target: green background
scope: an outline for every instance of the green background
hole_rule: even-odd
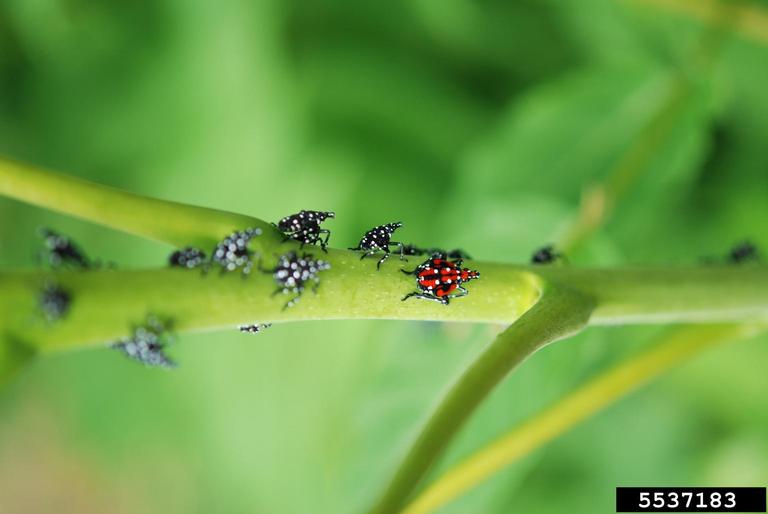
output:
[[[687,2],[581,0],[553,1],[180,1],[1,0],[0,5],[0,153],[147,195],[241,212],[272,221],[300,209],[334,210],[332,246],[354,246],[365,229],[384,222],[403,221],[399,239],[428,246],[462,247],[478,259],[524,262],[538,246],[556,240],[575,217],[583,189],[607,178],[640,147],[630,186],[607,224],[569,257],[573,265],[682,264],[721,254],[745,238],[768,249],[768,4],[752,2],[747,21],[763,18],[763,33],[739,34],[734,15],[720,13],[715,24],[703,24],[688,13],[665,8]],[[172,353],[182,366],[171,372],[144,368],[109,350],[78,352],[36,361],[0,393],[0,513],[359,513],[372,503],[441,392],[501,327],[380,321],[286,323],[254,337],[229,331],[181,335]],[[444,513],[612,512],[616,485],[764,485],[768,480],[768,337],[709,352],[600,414],[440,511]],[[595,328],[535,355],[482,406],[441,463],[442,469],[550,403],[606,366],[646,346],[663,327]],[[5,268],[33,267],[40,244],[34,230],[42,224],[73,236],[90,254],[127,268],[164,265],[169,248],[0,198],[0,264]]]

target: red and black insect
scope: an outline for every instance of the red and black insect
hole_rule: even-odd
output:
[[[403,246],[403,253],[408,256],[429,255],[441,255],[445,258],[452,259],[466,259],[468,260],[472,258],[468,253],[460,249],[445,250],[440,248],[422,248],[412,244],[407,244]]]
[[[326,248],[330,235],[330,231],[326,229],[321,228],[320,224],[328,218],[335,218],[335,213],[327,211],[315,211],[303,210],[298,213],[284,217],[278,222],[276,226],[284,235],[284,241],[292,239],[300,242],[302,247],[307,244],[315,245],[319,242],[322,250],[327,252]],[[321,238],[324,233],[325,239]]]
[[[356,248],[349,248],[349,250],[355,250],[364,252],[361,257],[361,260],[367,256],[376,254],[380,251],[384,251],[384,256],[377,262],[377,270],[380,269],[380,265],[391,255],[389,246],[398,246],[400,250],[400,260],[406,260],[403,252],[405,246],[399,242],[391,241],[391,237],[396,230],[404,225],[400,222],[394,222],[375,227],[364,234]]]
[[[454,261],[448,260],[440,256],[433,256],[412,271],[400,270],[406,274],[416,276],[418,291],[410,293],[401,299],[404,301],[411,297],[436,301],[448,306],[450,298],[466,297],[468,290],[461,284],[480,277],[480,272],[462,267],[463,259],[458,259]]]
[[[71,239],[52,230],[47,228],[40,228],[39,232],[43,238],[46,251],[46,257],[50,266],[54,268],[65,267],[85,269],[93,266],[93,263],[88,259],[84,253]]]
[[[262,270],[267,273],[272,273],[278,288],[273,292],[273,296],[279,293],[297,295],[284,305],[283,309],[291,307],[297,303],[306,287],[311,281],[313,290],[316,294],[320,281],[318,272],[330,269],[330,263],[322,260],[315,260],[311,254],[304,253],[299,257],[296,252],[291,251],[279,257],[277,265],[272,270]]]

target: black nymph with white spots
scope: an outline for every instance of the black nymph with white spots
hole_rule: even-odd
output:
[[[72,302],[72,298],[70,293],[54,283],[47,283],[40,292],[38,301],[40,310],[44,318],[50,323],[57,321],[65,316],[69,310]]]
[[[403,243],[399,242],[391,241],[391,237],[396,230],[404,225],[400,222],[395,222],[377,226],[365,233],[356,248],[348,248],[351,250],[355,250],[364,252],[361,258],[361,260],[370,255],[374,255],[380,251],[384,252],[383,257],[377,262],[377,271],[381,265],[390,255],[390,246],[399,246],[400,260],[406,260],[403,253],[404,248]]]
[[[120,351],[131,359],[150,367],[158,367],[171,368],[177,365],[166,356],[164,350],[171,341],[172,336],[168,322],[164,322],[154,316],[150,315],[144,324],[134,328],[131,335],[112,344],[111,347]]]
[[[245,333],[254,334],[259,333],[268,328],[272,326],[272,323],[256,323],[254,324],[242,325],[238,327],[241,332]]]
[[[556,251],[553,245],[547,245],[536,250],[531,258],[531,264],[550,264],[561,259],[565,257],[562,254]]]
[[[212,262],[221,266],[223,272],[227,272],[242,269],[242,273],[246,275],[250,272],[253,266],[253,252],[247,247],[252,238],[261,234],[263,232],[258,228],[248,228],[241,231],[236,231],[222,240],[215,248],[211,257]]]
[[[172,267],[178,267],[190,269],[198,267],[204,264],[206,257],[204,252],[198,248],[192,247],[186,247],[172,253],[169,258],[169,265]]]
[[[82,250],[68,237],[55,232],[46,228],[41,228],[39,231],[43,238],[44,242],[47,261],[52,268],[66,267],[83,269],[92,267],[91,261],[87,258]]]
[[[302,210],[299,213],[287,216],[281,219],[276,226],[284,234],[284,241],[292,239],[300,242],[302,247],[306,244],[316,245],[319,241],[322,250],[327,252],[326,248],[330,235],[330,231],[326,229],[321,228],[320,224],[329,218],[334,218],[336,213],[327,211],[318,211]],[[325,239],[321,238],[324,233]]]
[[[322,260],[315,260],[311,254],[304,253],[299,257],[296,252],[291,251],[279,257],[277,264],[272,270],[264,270],[268,273],[272,273],[278,288],[273,292],[273,296],[280,293],[285,294],[293,294],[297,295],[284,305],[283,309],[291,307],[297,303],[308,284],[312,282],[312,291],[316,292],[320,282],[318,272],[330,269],[330,264]]]
[[[734,264],[743,264],[749,262],[760,262],[760,255],[757,246],[748,241],[744,241],[733,247],[730,251],[727,258],[728,262]]]

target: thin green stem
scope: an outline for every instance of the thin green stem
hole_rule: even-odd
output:
[[[534,417],[477,451],[438,478],[404,509],[401,514],[427,514],[433,512],[570,429],[582,421],[675,366],[692,358],[710,347],[751,337],[766,330],[766,325],[746,324],[723,324],[717,325],[679,327],[666,334],[651,348],[605,371]]]
[[[397,512],[417,486],[456,433],[490,391],[508,374],[530,355],[545,345],[579,331],[587,324],[593,306],[589,299],[565,289],[547,289],[536,304],[497,338],[466,370],[447,394],[427,423],[400,466],[385,492],[372,510],[370,514],[385,514]]]
[[[257,245],[267,242],[274,244],[280,238],[274,227],[258,219],[239,214],[151,198],[49,171],[25,164],[0,158],[0,194],[35,205],[94,222],[112,228],[179,247],[190,245],[208,249],[225,236],[237,229],[248,227],[261,228],[265,233],[261,241],[256,241]]]
[[[648,166],[674,128],[686,109],[686,103],[697,88],[694,76],[705,76],[710,70],[726,38],[725,34],[719,30],[710,29],[704,32],[695,49],[686,61],[685,69],[674,70],[669,74],[666,94],[661,100],[650,118],[605,176],[601,183],[595,184],[584,190],[578,215],[562,236],[557,247],[569,253],[586,241],[612,217],[616,208],[644,174],[650,171]]]
[[[763,45],[768,44],[768,11],[756,3],[730,0],[726,1],[720,0],[627,0],[641,8],[647,6],[670,12],[682,14],[708,24],[725,28],[730,30]]]
[[[690,79],[681,74],[675,74],[670,81],[669,91],[654,115],[608,174],[603,184],[593,186],[584,192],[579,215],[561,238],[561,243],[557,246],[564,251],[572,251],[596,232],[611,215],[624,196],[646,168],[648,162],[673,128],[691,88]]]

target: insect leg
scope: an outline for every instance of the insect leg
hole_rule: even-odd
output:
[[[452,295],[449,296],[452,298],[457,298],[462,297],[468,295],[469,291],[465,288],[460,285],[456,289],[462,292],[460,293],[456,293]]]
[[[404,250],[404,244],[400,242],[396,242],[390,241],[388,245],[395,245],[399,247],[400,260],[408,261],[406,260],[409,260],[405,257]]]
[[[405,296],[402,300],[403,301],[411,297],[419,299],[435,301],[442,304],[447,305],[448,303],[448,297],[438,297],[434,295],[430,294],[413,292]]]
[[[330,236],[330,230],[326,229],[320,229],[319,233],[322,234],[326,234],[325,240],[323,241],[318,235],[318,238],[321,242],[321,249],[327,253],[326,247],[328,243]]]
[[[290,300],[284,305],[282,310],[286,310],[287,308],[295,306],[299,301],[301,296],[301,295],[300,291],[294,298]]]
[[[384,255],[378,262],[377,265],[377,270],[379,270],[382,263],[387,260],[390,255],[390,254],[387,248]]]

